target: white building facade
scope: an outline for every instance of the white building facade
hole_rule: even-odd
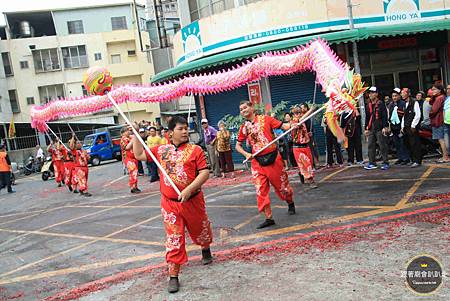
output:
[[[131,2],[107,6],[33,11],[9,12],[5,14],[7,25],[0,33],[0,49],[3,65],[0,74],[1,100],[3,106],[8,99],[9,107],[19,128],[29,128],[30,118],[30,110],[33,105],[40,105],[59,97],[75,97],[87,95],[82,83],[82,76],[90,66],[104,66],[112,73],[114,85],[129,83],[148,83],[154,72],[151,55],[144,50],[150,48],[149,36],[146,30],[144,6],[135,6]],[[92,116],[60,120],[61,125],[67,123],[90,126],[115,124],[124,122],[116,112],[112,110]],[[122,105],[123,111],[128,111],[132,119],[155,121],[159,116],[159,104],[134,104]],[[2,123],[10,123],[10,116],[0,115]],[[7,109],[2,107],[3,112]]]

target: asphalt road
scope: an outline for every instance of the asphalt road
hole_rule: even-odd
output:
[[[57,188],[54,181],[43,182],[38,175],[17,180],[15,195],[0,192],[0,300],[66,300],[82,297],[87,293],[98,291],[106,295],[94,297],[90,300],[109,300],[106,296],[113,283],[120,283],[142,274],[153,275],[153,268],[160,268],[164,261],[164,232],[160,214],[159,199],[160,195],[157,183],[150,184],[147,177],[139,177],[142,194],[131,195],[127,186],[127,176],[123,175],[121,163],[109,163],[90,169],[89,184],[93,197],[87,198],[71,193],[65,188]],[[288,217],[286,203],[280,202],[274,194],[272,200],[276,226],[262,230],[256,230],[256,226],[264,219],[257,213],[254,187],[250,182],[249,172],[240,173],[235,180],[210,179],[204,189],[207,202],[207,210],[213,225],[215,240],[213,251],[224,256],[247,247],[262,248],[274,241],[287,240],[300,234],[313,235],[319,229],[336,228],[336,234],[340,231],[338,227],[360,222],[377,223],[400,219],[419,210],[430,212],[442,210],[450,206],[448,195],[450,191],[450,166],[428,163],[419,168],[393,167],[387,171],[365,171],[360,166],[319,170],[316,175],[319,188],[315,190],[302,186],[295,171],[290,171],[290,179],[294,188],[298,214]],[[151,292],[165,300],[165,287],[161,285]],[[449,249],[438,255],[448,269],[449,263]],[[189,246],[190,256],[200,255],[197,247]],[[372,252],[369,247],[360,246],[361,252]],[[404,254],[406,262],[416,250]],[[128,297],[119,300],[142,300],[136,297]],[[195,295],[185,295],[185,299],[197,299]],[[158,272],[159,282],[164,283],[162,275]],[[219,284],[222,279],[212,278]],[[223,260],[223,266],[230,264]]]

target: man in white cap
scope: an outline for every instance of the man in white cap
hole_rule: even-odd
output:
[[[367,170],[377,169],[376,158],[376,146],[378,143],[383,161],[382,170],[386,170],[389,169],[387,136],[389,127],[388,118],[388,112],[384,102],[380,100],[379,93],[377,87],[371,87],[369,90],[369,100],[366,117],[366,123],[365,134],[368,139],[369,164],[364,168]]]
[[[210,165],[215,177],[218,177],[222,174],[220,173],[219,158],[215,146],[217,134],[217,130],[215,129],[211,126],[209,126],[208,121],[205,117],[201,121],[202,129],[203,127],[204,139],[205,143],[208,153],[208,154]]]

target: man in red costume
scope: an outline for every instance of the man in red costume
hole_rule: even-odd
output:
[[[311,150],[309,144],[311,138],[308,130],[310,124],[306,122],[299,124],[297,129],[292,130],[291,135],[293,143],[293,150],[294,156],[298,165],[301,177],[303,177],[310,186],[312,188],[317,188],[314,179],[313,162]],[[292,109],[293,117],[291,121],[291,125],[297,124],[301,118],[305,118],[315,110],[312,108],[306,112],[302,112],[301,108],[296,106]]]
[[[182,264],[186,263],[188,259],[185,246],[185,229],[186,227],[193,242],[202,247],[202,264],[208,264],[212,262],[210,247],[212,240],[211,224],[206,213],[204,196],[201,187],[209,177],[209,172],[205,155],[200,147],[189,143],[189,135],[188,124],[185,118],[178,116],[173,116],[169,122],[170,143],[153,147],[151,150],[170,178],[181,192],[180,197],[173,188],[166,177],[162,176],[160,181],[161,199],[161,210],[166,232],[166,258],[170,277],[168,291],[172,293],[179,291],[179,284],[178,275]],[[150,156],[144,152],[143,147],[136,138],[133,138],[133,151],[138,160],[152,160]]]
[[[69,191],[73,191],[72,183],[72,179],[73,171],[75,164],[74,159],[75,161],[75,155],[76,151],[75,144],[75,138],[74,134],[73,134],[71,139],[69,140],[70,152],[66,152],[66,155],[64,161],[64,182],[67,187]]]
[[[275,224],[272,214],[269,195],[270,191],[270,183],[274,187],[275,191],[280,198],[288,203],[288,213],[291,215],[295,214],[295,207],[293,199],[293,191],[290,185],[287,174],[284,168],[282,158],[275,143],[263,151],[255,157],[252,155],[271,142],[274,138],[273,129],[280,129],[286,130],[290,128],[290,124],[284,124],[280,121],[272,117],[265,115],[259,115],[255,114],[253,104],[249,101],[242,101],[240,105],[240,113],[246,120],[240,128],[238,136],[238,141],[236,145],[236,150],[248,159],[254,159],[251,163],[251,167],[254,183],[256,188],[258,208],[259,212],[264,212],[266,220],[256,228],[261,229]],[[252,153],[249,153],[242,147],[242,143],[247,140],[252,148]]]
[[[53,164],[55,176],[55,180],[58,185],[58,187],[62,187],[62,183],[64,176],[64,160],[63,162],[66,152],[66,151],[60,140],[56,137],[54,137],[52,142],[49,146],[48,145],[47,152],[51,153],[52,157]]]
[[[73,149],[75,144],[76,149],[74,153],[75,157],[74,162],[72,174],[72,183],[75,194],[78,190],[80,194],[86,197],[92,196],[88,191],[88,168],[89,156],[86,150],[82,149],[82,144],[80,140],[75,143],[73,139],[71,142],[71,149]]]
[[[135,157],[133,152],[131,140],[130,130],[126,127],[121,130],[122,135],[120,145],[121,143],[122,155],[122,161],[127,169],[129,176],[129,186],[131,190],[131,193],[139,193],[142,191],[137,187],[138,181],[138,162]]]

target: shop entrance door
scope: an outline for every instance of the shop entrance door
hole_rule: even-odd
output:
[[[404,88],[409,88],[411,92],[414,96],[416,92],[420,90],[419,83],[419,73],[416,69],[415,71],[403,72],[399,72],[398,75],[399,79],[398,84],[399,82],[399,88],[403,89]]]
[[[390,96],[391,92],[395,86],[394,83],[394,74],[392,73],[388,73],[390,74],[386,74],[374,75],[374,83],[382,95],[379,95],[383,97],[386,96]]]
[[[441,68],[434,68],[432,69],[423,70],[422,73],[422,81],[425,92],[429,89],[431,88],[431,86],[437,82],[441,82],[442,84],[442,72]]]

